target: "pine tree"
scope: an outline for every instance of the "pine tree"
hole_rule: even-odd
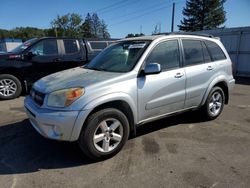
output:
[[[187,0],[186,2],[186,6],[183,10],[184,19],[181,21],[181,25],[178,25],[179,29],[183,31],[196,31],[216,28],[222,25],[226,20],[226,13],[224,10],[224,6],[223,6],[226,0]]]
[[[106,39],[110,38],[110,34],[108,32],[107,26],[104,20],[102,20],[100,26],[100,32],[101,36],[99,37]]]
[[[85,20],[81,27],[81,30],[84,38],[90,38],[94,37],[92,33],[93,33],[92,28],[92,19],[90,14],[88,13],[86,17],[85,16]]]

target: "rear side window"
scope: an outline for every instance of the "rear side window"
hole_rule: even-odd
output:
[[[180,58],[178,42],[177,40],[168,40],[170,41],[166,41],[159,44],[154,48],[148,57],[146,61],[146,64],[155,63],[159,63],[161,66],[162,70],[165,70],[174,68],[179,67],[180,62]]]
[[[65,39],[67,40],[63,40],[64,44],[65,54],[69,54],[76,53],[79,51],[78,43],[77,40],[69,39]]]
[[[211,41],[207,41],[206,39],[205,43],[208,49],[213,61],[216,61],[226,59],[226,57],[224,53],[220,47],[215,43]]]
[[[208,50],[204,42],[202,42],[202,46],[203,52],[204,62],[206,63],[211,62],[211,58],[209,54]]]
[[[101,50],[107,47],[107,43],[105,42],[101,42],[98,41],[94,42],[89,42],[91,46],[92,49],[97,50]]]
[[[203,55],[203,50],[201,41],[197,40],[193,40],[186,39],[182,40],[184,50],[185,60],[185,65],[188,66],[198,64],[200,64],[204,62]]]

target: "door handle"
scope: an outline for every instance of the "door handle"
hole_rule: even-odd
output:
[[[176,73],[175,78],[180,78],[185,75],[182,73]]]
[[[60,58],[56,58],[52,60],[55,62],[58,62],[62,60]]]
[[[211,66],[209,66],[208,65],[207,70],[213,70],[215,68]]]

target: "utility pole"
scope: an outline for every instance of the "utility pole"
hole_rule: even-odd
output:
[[[175,3],[173,3],[172,15],[172,19],[171,32],[175,31],[174,30],[174,24],[175,10]]]
[[[140,25],[140,35],[142,32],[142,25]]]

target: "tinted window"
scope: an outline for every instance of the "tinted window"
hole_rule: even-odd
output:
[[[107,47],[107,43],[105,42],[100,42],[96,41],[98,42],[90,42],[91,48],[94,49],[103,49]]]
[[[213,62],[214,61],[226,59],[226,57],[224,53],[220,47],[215,43],[210,41],[205,41],[205,43],[212,57]]]
[[[36,55],[38,56],[53,55],[58,54],[58,52],[57,41],[53,39],[48,39],[50,40],[43,40],[39,42],[33,47],[30,49],[30,53],[31,52]]]
[[[204,61],[205,63],[210,62],[211,62],[211,58],[209,54],[208,50],[204,42],[202,42],[202,46],[203,50]]]
[[[204,62],[203,59],[203,52],[202,48],[201,41],[195,40],[182,40],[184,50],[185,60],[185,65],[192,65],[199,64]]]
[[[167,69],[176,68],[174,67],[179,67],[180,56],[179,52],[178,41],[176,40],[172,40],[170,41],[166,41],[159,44],[153,49],[146,61],[146,64],[155,63],[159,63],[161,66],[162,70]]]
[[[67,54],[77,53],[79,50],[77,40],[66,39],[68,40],[63,40],[64,44],[65,52]]]

